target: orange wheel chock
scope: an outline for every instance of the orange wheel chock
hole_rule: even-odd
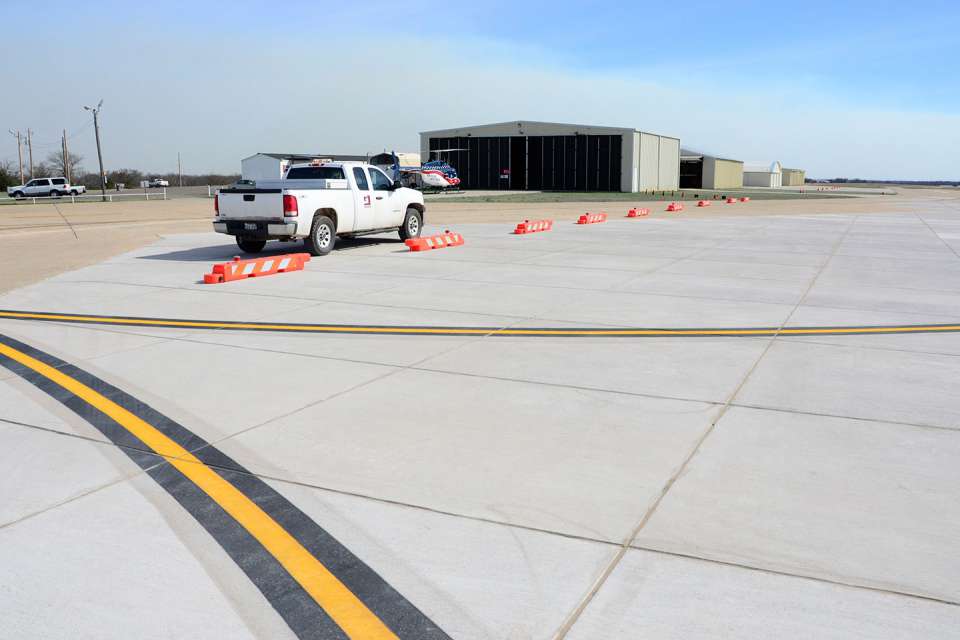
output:
[[[213,284],[294,271],[302,270],[311,257],[309,253],[297,253],[245,260],[236,257],[230,262],[215,264],[212,269],[211,273],[204,274],[203,283],[208,284]]]
[[[425,251],[453,246],[464,245],[464,239],[462,235],[458,233],[451,233],[448,229],[444,233],[432,236],[412,238],[405,240],[405,244],[413,252]]]

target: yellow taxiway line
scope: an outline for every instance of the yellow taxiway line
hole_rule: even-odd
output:
[[[711,328],[541,328],[457,327],[307,324],[217,321],[130,317],[25,311],[0,310],[0,318],[91,324],[175,328],[226,330],[243,330],[335,334],[438,335],[476,335],[534,337],[731,337],[809,335],[942,333],[960,331],[960,324],[932,324],[853,326]]]
[[[334,575],[275,520],[232,484],[154,426],[62,371],[0,341],[0,354],[17,362],[63,388],[115,421],[176,468],[229,514],[271,554],[350,638],[378,640],[398,637]]]

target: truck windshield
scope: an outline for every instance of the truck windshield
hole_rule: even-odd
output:
[[[287,174],[286,179],[290,180],[303,179],[346,179],[343,170],[339,167],[307,166],[309,167],[295,167],[290,169]]]

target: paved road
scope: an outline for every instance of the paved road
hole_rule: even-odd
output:
[[[385,604],[404,602],[426,627],[455,638],[960,637],[960,359],[959,333],[624,338],[460,335],[325,335],[180,327],[96,325],[0,318],[7,369],[0,368],[0,464],[7,472],[0,508],[0,565],[6,569],[0,613],[15,637],[204,637],[347,637],[353,618],[297,580],[300,569],[318,561],[396,637],[423,637]],[[353,242],[299,272],[217,285],[198,284],[208,266],[237,252],[228,239],[207,232],[165,236],[118,256],[1,295],[0,309],[130,317],[349,325],[544,328],[728,328],[948,324],[960,321],[960,208],[955,200],[928,198],[919,202],[864,199],[886,213],[756,210],[752,216],[655,217],[581,226],[559,221],[550,232],[514,237],[509,213],[487,212],[503,223],[458,224],[465,246],[411,254],[392,236]],[[259,546],[233,545],[259,526],[242,510],[224,521],[217,499],[248,500],[281,528]],[[270,552],[272,541],[304,533],[303,554],[288,567]],[[170,435],[182,450],[140,446],[153,437],[136,419]],[[311,542],[326,534],[346,551],[329,556]],[[367,571],[387,600],[378,601],[352,571]],[[303,625],[286,598],[295,598],[318,622]],[[171,484],[157,474],[172,467],[194,484]],[[301,585],[271,592],[269,574]],[[205,491],[201,511],[179,491]]]

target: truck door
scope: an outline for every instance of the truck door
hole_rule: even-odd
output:
[[[400,211],[401,206],[400,198],[392,188],[393,183],[382,171],[371,167],[369,171],[374,195],[375,219],[375,228],[381,228],[398,227],[402,224],[404,212]]]
[[[353,176],[357,188],[354,193],[354,199],[355,219],[354,230],[358,231],[375,228],[375,214],[374,195],[370,187],[368,178],[365,170],[361,167],[353,167]]]

